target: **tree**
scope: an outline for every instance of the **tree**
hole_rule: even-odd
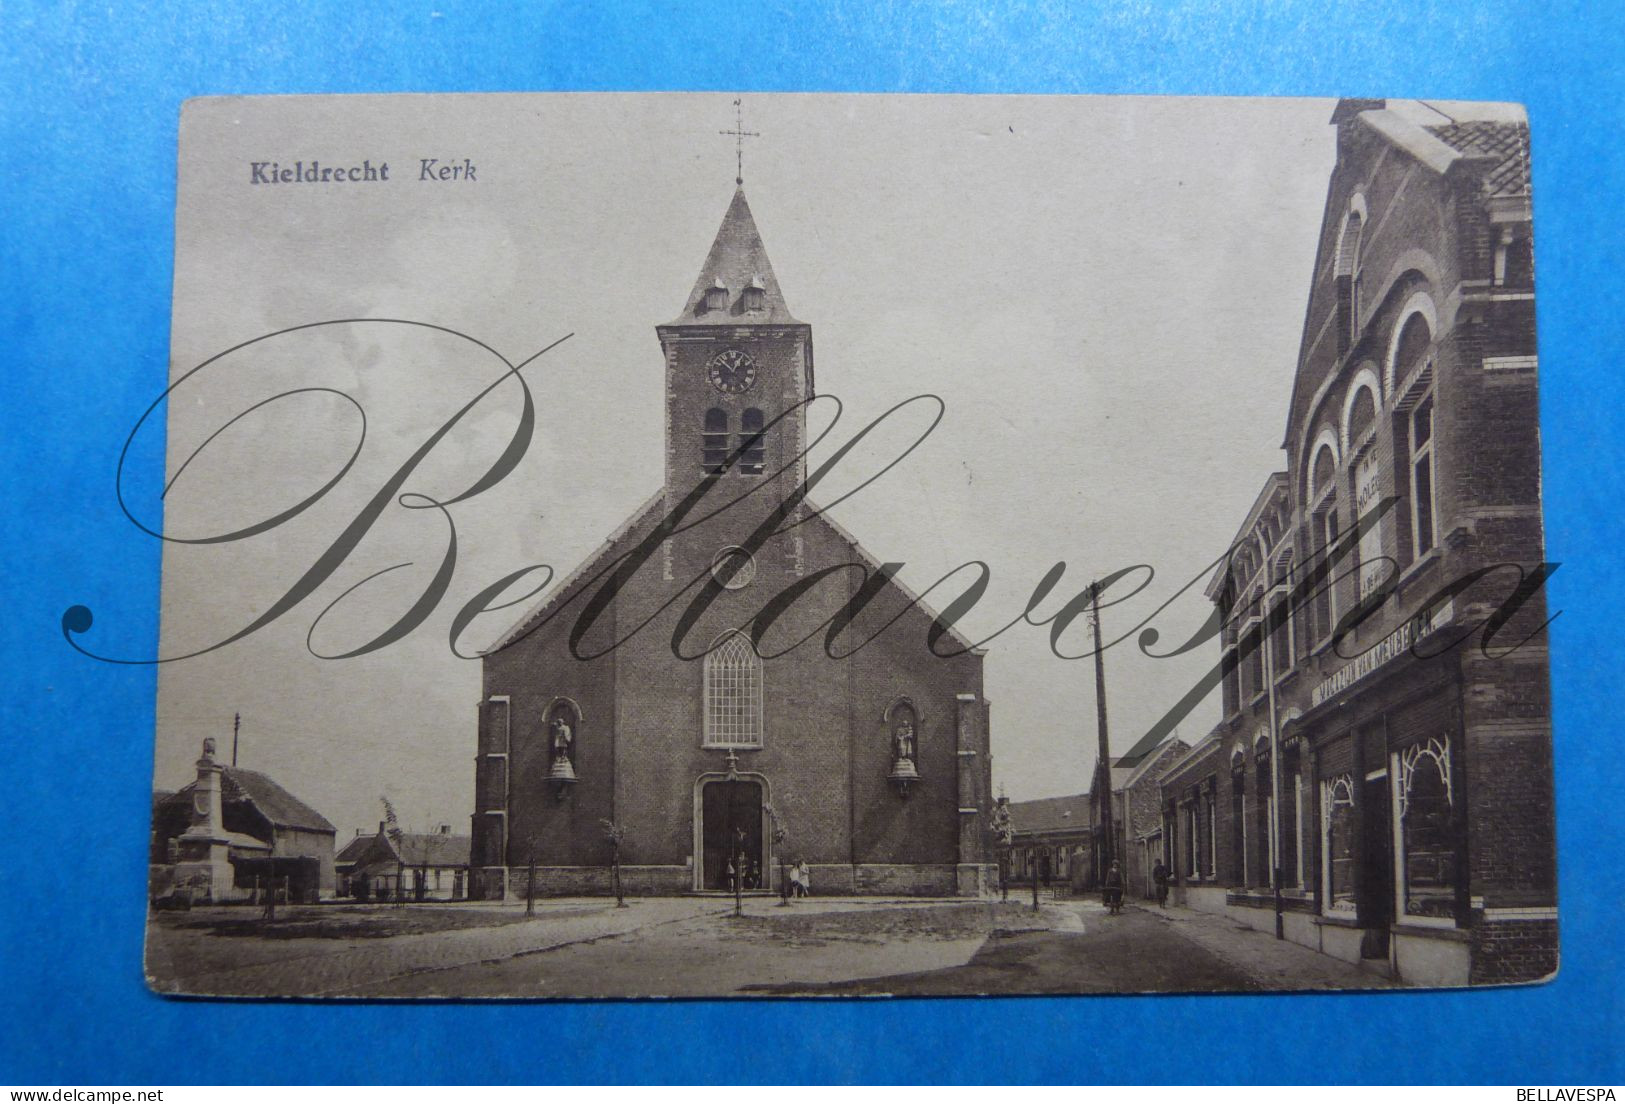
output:
[[[994,808],[991,825],[992,833],[997,844],[1000,878],[1001,899],[1008,900],[1008,869],[1014,832],[1007,799],[1001,795]]]
[[[606,818],[602,818],[600,822],[604,829],[606,838],[612,846],[612,877],[617,909],[627,907],[623,894],[621,874],[621,849],[625,835],[624,827]]]
[[[386,835],[394,848],[397,860],[397,881],[395,899],[396,907],[404,907],[404,876],[405,862],[403,849],[405,834],[400,826],[394,806],[387,796],[380,796],[385,813]]]

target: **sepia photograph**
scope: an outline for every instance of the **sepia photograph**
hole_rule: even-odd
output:
[[[1559,966],[1556,844],[1529,124],[1520,105],[1439,99],[710,93],[205,96],[181,110],[168,388],[134,426],[124,450],[165,457],[162,482],[119,473],[119,507],[163,544],[158,651],[141,655],[90,605],[67,610],[63,635],[87,659],[158,667],[143,970],[154,993],[186,997],[507,1000],[1283,992],[1508,986],[1550,981]]]

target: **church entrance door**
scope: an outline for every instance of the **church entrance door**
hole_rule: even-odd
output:
[[[759,888],[763,883],[763,800],[761,784],[752,780],[706,782],[702,791],[703,887],[708,890],[732,891],[732,864],[742,858],[745,888]]]

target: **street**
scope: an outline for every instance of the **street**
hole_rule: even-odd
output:
[[[930,995],[1241,991],[1383,987],[1387,982],[1317,953],[1191,910],[1131,906],[1112,917],[1095,901],[1045,901],[1037,914],[1025,902],[811,899],[783,908],[771,896],[746,899],[744,916],[733,916],[732,902],[712,896],[638,900],[621,910],[600,899],[549,900],[527,918],[522,905],[324,906],[296,909],[267,927],[242,908],[160,916],[150,927],[147,960],[151,983],[158,992],[242,996],[316,995],[349,998],[476,997],[697,997],[727,995]]]

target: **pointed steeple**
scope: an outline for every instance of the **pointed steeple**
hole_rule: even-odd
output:
[[[741,186],[736,191],[682,313],[671,325],[795,324],[797,320],[790,315]]]

